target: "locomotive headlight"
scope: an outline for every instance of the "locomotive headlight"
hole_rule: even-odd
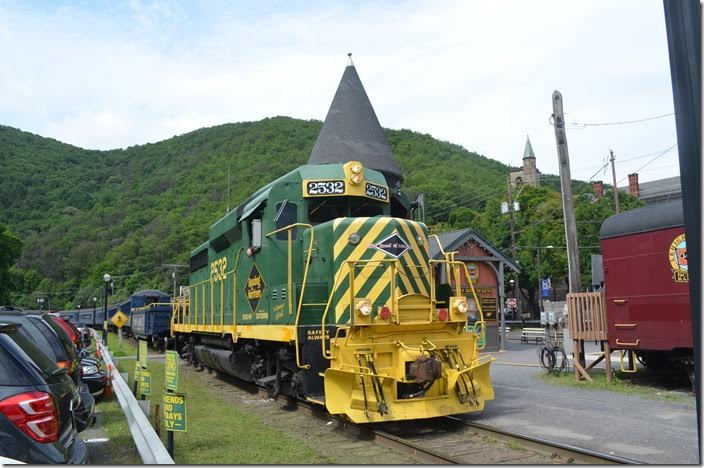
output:
[[[350,168],[353,174],[360,174],[362,170],[362,168],[361,164],[357,163],[353,163]]]
[[[360,237],[358,233],[356,232],[352,232],[348,237],[348,239],[349,243],[355,245],[359,243],[360,241]]]
[[[466,299],[456,299],[454,303],[454,307],[459,313],[466,314],[469,310],[469,305]]]
[[[368,316],[370,315],[372,310],[372,306],[370,300],[366,299],[360,299],[362,300],[358,300],[355,307],[358,313],[363,316]]]
[[[353,184],[359,184],[362,180],[362,176],[359,174],[356,173],[351,175],[350,180]]]

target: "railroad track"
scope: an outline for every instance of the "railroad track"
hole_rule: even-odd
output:
[[[282,395],[278,399],[285,401],[288,410],[296,409],[305,411],[313,417],[337,424],[337,428],[352,438],[372,439],[376,444],[409,454],[421,463],[436,464],[638,464],[636,461],[496,428],[457,417],[447,417],[424,420],[359,425],[331,415],[320,406]],[[240,388],[248,393],[270,398],[269,392],[264,388],[218,373],[221,379]]]
[[[380,445],[408,453],[423,463],[436,464],[639,464],[636,461],[616,456],[500,429],[454,417],[435,418],[430,420],[383,423],[371,425],[358,425],[330,415],[316,405],[286,397],[289,404],[305,410],[320,418],[335,420],[344,431],[352,436],[371,438]],[[260,389],[261,393],[267,393],[265,389]]]

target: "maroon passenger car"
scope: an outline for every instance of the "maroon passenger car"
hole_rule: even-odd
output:
[[[673,202],[652,205],[624,212],[610,217],[602,224],[600,236],[602,249],[609,343],[612,349],[633,350],[644,365],[652,369],[663,369],[675,366],[684,366],[691,375],[693,361],[691,316],[683,210],[681,199]]]

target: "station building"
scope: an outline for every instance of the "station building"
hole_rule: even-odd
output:
[[[507,270],[520,273],[521,269],[517,263],[482,236],[471,228],[437,234],[444,252],[457,251],[455,259],[466,263],[486,321],[486,351],[497,351],[500,347],[500,326],[502,322],[501,312],[506,303],[504,274]],[[429,239],[429,255],[431,259],[439,259],[443,257],[440,247],[434,239]],[[442,284],[447,282],[445,269],[437,264],[435,274]],[[462,281],[462,292],[471,296],[471,290],[463,276]]]

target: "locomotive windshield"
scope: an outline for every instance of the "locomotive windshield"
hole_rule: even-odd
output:
[[[388,204],[366,198],[358,197],[337,197],[333,199],[328,198],[324,199],[314,199],[308,200],[308,219],[311,224],[318,224],[342,217],[368,217],[388,214]]]

